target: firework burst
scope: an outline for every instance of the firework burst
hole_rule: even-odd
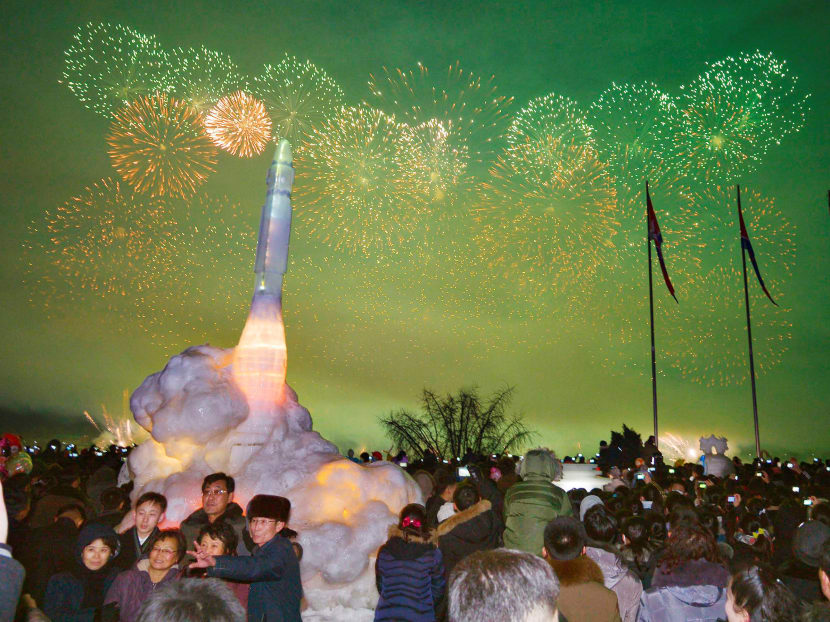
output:
[[[585,113],[574,100],[554,94],[550,94],[532,100],[516,114],[506,134],[506,140],[510,145],[525,144],[562,144],[593,145],[592,135],[594,131],[587,122]]]
[[[523,289],[542,294],[548,291],[570,297],[580,296],[604,264],[614,233],[613,211],[615,206],[615,193],[611,180],[591,147],[554,139],[550,142],[518,143],[500,156],[491,171],[491,180],[482,187],[482,207],[475,211],[481,226],[480,245],[489,269],[518,284]]]
[[[693,356],[689,356],[681,371],[696,382],[711,385],[741,384],[747,380],[746,330],[741,257],[735,191],[734,187],[712,187],[702,191],[696,198],[701,228],[709,240],[702,252],[703,285],[691,293],[699,302],[703,326]],[[785,303],[787,292],[784,285],[789,282],[795,259],[794,230],[772,199],[754,190],[742,188],[742,204],[745,221],[766,283],[780,307],[773,306],[759,288],[749,265],[748,280],[755,354],[756,374],[762,375],[780,363],[792,337],[792,326]]]
[[[295,147],[295,153],[313,126],[320,125],[335,114],[345,102],[345,96],[341,88],[326,72],[309,61],[300,61],[295,57],[287,55],[276,65],[265,65],[262,73],[254,78],[252,86],[253,92],[263,102],[274,124],[274,139],[285,138]]]
[[[404,138],[408,143],[406,167],[412,171],[421,194],[427,197],[430,203],[437,206],[454,207],[465,197],[472,187],[472,180],[469,174],[469,148],[453,131],[449,122],[443,123],[433,119],[412,128],[406,128]]]
[[[133,426],[133,417],[129,407],[129,391],[125,388],[122,393],[122,407],[121,414],[117,416],[110,415],[105,404],[101,405],[103,429],[87,410],[83,412],[85,418],[99,433],[95,440],[96,446],[105,447],[112,444],[121,447],[128,447],[146,439],[148,435],[144,430]]]
[[[157,93],[152,96],[142,97],[115,113],[107,140],[112,165],[124,179],[140,192],[147,192],[152,196],[191,196],[213,170],[216,163],[216,151],[209,139],[200,131],[202,116],[188,105],[163,93]]]
[[[223,97],[245,88],[246,82],[233,60],[227,55],[202,46],[198,48],[177,48],[170,53],[169,73],[165,81],[168,85],[169,91],[174,97],[185,102],[199,112],[205,114]]]
[[[634,189],[641,189],[645,181],[660,182],[670,176],[675,177],[667,158],[671,148],[671,127],[669,121],[675,114],[676,105],[673,99],[651,82],[637,85],[613,84],[600,95],[590,108],[588,118],[600,157],[608,163],[610,172],[618,181]]]
[[[785,63],[768,54],[757,52],[727,58],[712,64],[690,84],[683,86],[678,101],[678,115],[675,121],[675,147],[678,159],[685,163],[687,175],[701,182],[729,182],[754,169],[772,145],[778,144],[786,135],[799,131],[804,124],[807,108],[807,96],[799,92],[796,76],[790,74]]]
[[[225,333],[229,318],[243,322],[248,309],[251,272],[251,249],[256,245],[256,234],[250,216],[250,210],[224,196],[214,196],[199,193],[188,199],[166,199],[165,203],[172,220],[171,237],[175,252],[175,271],[157,275],[159,286],[139,305],[130,312],[136,323],[158,346],[209,338],[213,340],[233,339],[234,335]]]
[[[73,37],[73,42],[65,52],[64,70],[62,80],[85,107],[108,118],[117,109],[144,95],[166,89],[165,74],[169,64],[167,55],[153,36],[144,35],[126,26],[115,24],[90,22],[78,28]]]
[[[424,66],[419,63],[416,69],[405,71],[400,69],[390,70],[384,67],[381,74],[369,76],[369,103],[394,116],[400,121],[415,126],[434,120],[442,124],[446,130],[459,134],[459,138],[449,140],[464,142],[475,160],[482,161],[494,148],[493,141],[503,135],[509,121],[507,111],[513,99],[500,95],[493,76],[486,79],[464,71],[458,63],[449,66],[446,72],[438,72],[434,75]]]
[[[296,203],[301,222],[308,223],[313,234],[332,247],[368,253],[373,249],[394,248],[406,240],[424,211],[425,197],[418,194],[411,172],[405,166],[407,152],[406,129],[381,111],[365,107],[343,108],[336,117],[313,130],[296,166],[298,173],[295,189]]]
[[[250,157],[261,154],[271,137],[271,121],[262,102],[242,91],[221,98],[204,119],[204,124],[207,134],[216,145],[234,155],[241,157]]]
[[[164,205],[157,200],[136,193],[121,182],[105,178],[45,215],[45,238],[39,234],[44,227],[38,222],[32,226],[33,245],[46,260],[48,277],[40,280],[34,288],[47,295],[37,297],[46,300],[65,297],[83,302],[91,294],[108,302],[129,300],[134,304],[142,304],[147,294],[173,267],[173,247],[174,223]]]

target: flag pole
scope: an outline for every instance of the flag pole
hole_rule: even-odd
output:
[[[749,361],[752,394],[753,408],[756,457],[761,457],[761,451],[759,431],[756,384],[755,378],[753,344],[751,330],[751,325],[750,306],[748,292],[746,257],[746,252],[742,243],[741,245],[743,275],[743,281],[745,293],[745,302],[747,329]],[[740,186],[737,184],[737,196],[739,211],[740,214]]]
[[[655,443],[655,447],[659,447],[658,436],[658,413],[657,390],[656,367],[654,321],[653,297],[652,259],[651,246],[651,241],[649,233],[649,226],[648,203],[647,205],[647,236],[646,236],[648,251],[648,273],[649,295],[650,328],[651,350],[651,366],[653,413],[653,428]],[[646,190],[648,195],[648,181],[646,181]]]

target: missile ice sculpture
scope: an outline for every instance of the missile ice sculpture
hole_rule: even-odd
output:
[[[129,469],[134,478],[133,500],[149,490],[163,493],[170,501],[166,514],[168,522],[180,522],[201,504],[200,485],[206,474],[223,470],[236,479],[235,498],[243,507],[254,494],[278,494],[292,500],[291,522],[305,551],[302,572],[304,594],[309,607],[302,616],[308,620],[371,620],[377,595],[372,557],[387,538],[387,528],[396,522],[398,513],[406,504],[423,501],[417,485],[402,469],[385,461],[363,467],[341,457],[336,447],[313,430],[311,417],[286,382],[286,346],[282,312],[282,285],[287,263],[290,226],[292,217],[290,194],[294,175],[289,144],[281,140],[268,174],[268,192],[262,215],[255,266],[256,280],[250,311],[237,348],[222,349],[208,345],[194,346],[171,358],[162,370],[147,377],[131,396],[131,407],[137,420],[152,436],[129,454]]]
[[[274,426],[284,428],[277,431],[277,437],[282,438],[286,422],[280,420],[278,408],[284,399],[286,368],[286,345],[282,309],[282,285],[287,266],[292,210],[290,197],[294,176],[291,148],[287,140],[281,139],[267,175],[267,196],[262,211],[255,263],[256,280],[250,311],[234,356],[233,369],[234,380],[247,398],[250,413],[245,426],[247,431],[271,432]]]

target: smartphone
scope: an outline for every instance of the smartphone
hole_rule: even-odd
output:
[[[707,484],[705,483],[701,483],[697,486],[702,489],[706,489],[707,488]]]
[[[642,473],[637,473],[636,475],[636,479],[640,480],[644,480],[645,475]]]
[[[457,476],[461,478],[468,477],[470,476],[470,472],[468,468],[466,467],[458,467],[457,470]]]
[[[792,488],[792,492],[797,493],[801,492],[800,491],[800,487],[796,486],[793,486]]]
[[[814,502],[810,499],[804,499],[803,501],[803,505],[807,506],[811,506],[813,503]]]
[[[734,503],[735,501],[735,496],[728,496],[727,499],[728,503]]]
[[[756,472],[756,476],[759,477],[763,477],[763,473],[761,472]]]
[[[675,469],[674,468],[670,468],[669,470],[668,468],[668,472],[669,474],[673,474],[675,473]]]
[[[406,468],[408,465],[408,463],[406,462],[400,462],[399,465],[402,468]]]

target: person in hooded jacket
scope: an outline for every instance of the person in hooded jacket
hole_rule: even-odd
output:
[[[149,548],[149,557],[141,559],[130,569],[119,574],[108,591],[104,600],[105,604],[115,603],[120,610],[120,622],[133,622],[137,619],[141,604],[159,587],[179,578],[178,564],[185,552],[184,538],[178,529],[160,530],[154,537]]]
[[[543,533],[547,524],[558,516],[573,516],[573,510],[566,492],[552,483],[556,473],[555,458],[548,449],[535,449],[527,453],[520,467],[520,475],[522,480],[512,485],[504,495],[504,519],[505,523],[504,544],[507,548],[538,554],[543,546]]]
[[[59,573],[51,577],[47,585],[43,606],[43,611],[52,622],[83,622],[101,619],[105,596],[118,574],[118,569],[112,562],[119,552],[120,545],[118,537],[110,526],[99,523],[89,523],[81,529],[76,542],[76,566],[71,571]]]
[[[390,527],[388,540],[378,551],[376,566],[376,585],[380,596],[375,612],[374,621],[417,622],[434,622],[436,618],[436,609],[441,605],[446,585],[442,553],[430,541],[425,508],[419,504],[409,504],[402,509],[397,525]]]
[[[640,579],[627,567],[614,543],[617,535],[617,519],[601,504],[592,507],[585,512],[583,518],[587,539],[586,555],[600,567],[604,578],[604,585],[615,593],[618,599],[620,615],[624,622],[636,622],[640,599],[643,589]]]
[[[503,526],[499,518],[492,508],[490,501],[481,498],[476,487],[470,484],[462,484],[456,490],[452,499],[456,513],[438,525],[432,537],[433,542],[437,543],[442,554],[446,578],[457,563],[473,552],[494,549],[501,546]]]
[[[642,594],[637,622],[684,622],[691,620],[702,622],[713,622],[726,617],[727,587],[730,575],[721,562],[715,540],[709,531],[697,524],[685,523],[677,526],[673,525],[650,588]]]

